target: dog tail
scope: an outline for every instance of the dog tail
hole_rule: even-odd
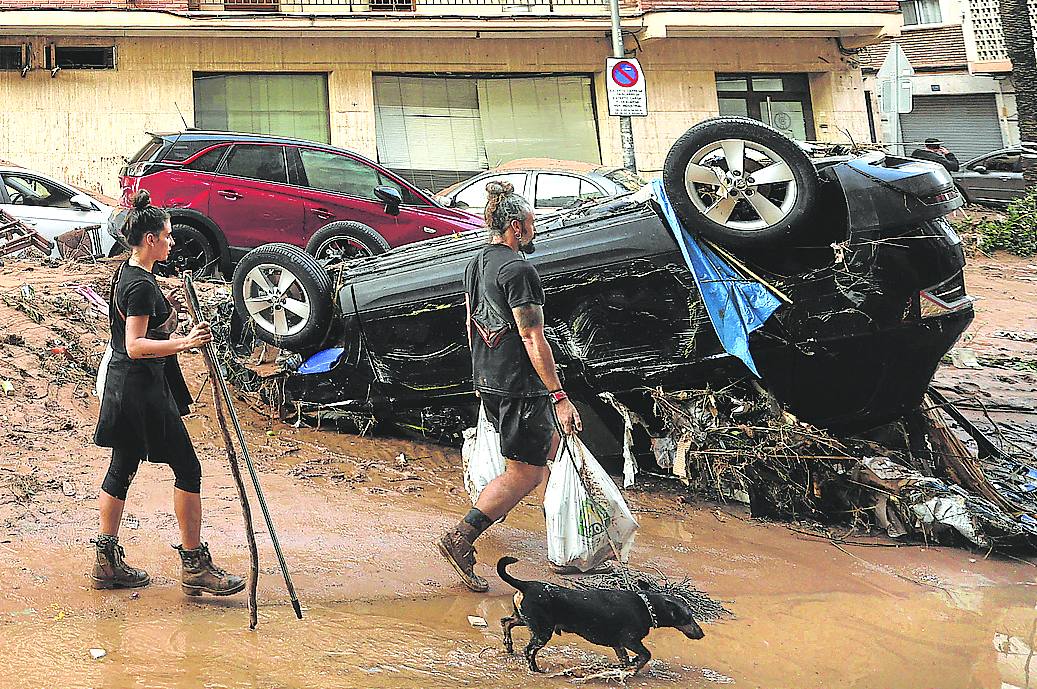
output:
[[[529,582],[516,579],[506,572],[506,567],[519,561],[515,558],[511,557],[502,557],[497,564],[497,572],[500,578],[514,588],[520,591],[525,591]]]

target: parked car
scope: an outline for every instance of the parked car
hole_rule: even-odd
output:
[[[860,431],[897,418],[918,405],[940,360],[974,317],[963,279],[964,253],[944,215],[963,203],[941,166],[879,153],[810,160],[796,144],[765,124],[743,118],[719,118],[696,125],[672,146],[662,179],[669,199],[686,229],[726,246],[756,274],[790,298],[749,341],[765,386],[800,419],[835,429]],[[303,355],[331,357],[316,373],[288,372],[282,390],[291,409],[323,408],[333,414],[363,413],[450,438],[475,419],[470,356],[465,338],[463,268],[486,241],[481,232],[435,239],[339,266],[331,274],[307,254],[284,244],[256,248],[240,261],[232,282],[235,312],[260,339]],[[612,413],[597,397],[607,391],[651,421],[650,388],[684,391],[748,376],[744,363],[723,351],[674,236],[654,202],[637,193],[576,209],[539,224],[536,252],[529,257],[540,272],[547,295],[547,334],[569,393],[582,408],[589,429],[609,426],[592,421]],[[601,441],[589,439],[592,451],[613,454]]]
[[[519,159],[467,179],[441,191],[437,195],[447,206],[466,210],[481,216],[488,197],[484,188],[488,182],[498,180],[510,182],[518,193],[531,200],[537,217],[543,217],[580,204],[634,192],[643,187],[646,181],[624,168],[608,167],[581,162],[549,159]]]
[[[31,226],[44,237],[53,241],[59,236],[73,230],[87,227],[96,228],[91,231],[93,253],[98,256],[107,256],[117,248],[116,242],[107,232],[96,229],[107,227],[113,208],[110,204],[112,200],[100,194],[85,191],[41,173],[13,165],[0,165],[0,209]],[[52,255],[59,256],[59,248],[55,244]]]
[[[275,241],[305,248],[324,263],[380,253],[394,247],[432,237],[457,233],[481,226],[481,220],[460,210],[449,209],[390,171],[356,153],[323,144],[303,140],[250,134],[190,130],[156,135],[120,171],[122,210],[113,218],[112,232],[118,234],[134,195],[140,188],[150,191],[153,203],[167,208],[172,216],[175,247],[160,271],[171,273],[189,269],[201,274],[219,268],[227,271],[249,249]]]
[[[951,174],[958,189],[968,203],[996,206],[1004,206],[1024,194],[1023,170],[1037,164],[1037,144],[1025,143],[1021,146],[1005,148],[976,158],[964,164],[959,171]]]

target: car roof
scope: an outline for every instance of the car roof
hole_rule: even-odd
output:
[[[179,141],[212,141],[216,143],[264,143],[286,145],[299,145],[335,153],[346,154],[377,166],[383,167],[374,161],[355,151],[323,143],[299,138],[240,132],[231,132],[225,131],[188,129],[183,131],[167,132],[146,132],[152,136],[168,140],[175,139]]]
[[[449,194],[479,178],[507,173],[530,172],[564,172],[579,175],[604,177],[609,173],[620,168],[591,163],[545,158],[527,158],[510,161],[462,180],[438,192],[437,195],[444,196]]]
[[[1008,146],[985,153],[967,161],[964,165],[968,165],[985,158],[1002,153],[1018,151],[1026,151],[1029,153],[1037,153],[1037,143],[1033,142],[1021,142],[1021,144],[1012,146]]]

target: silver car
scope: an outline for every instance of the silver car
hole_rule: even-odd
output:
[[[1037,144],[1026,142],[1022,146],[1005,148],[976,158],[962,165],[960,170],[951,174],[955,184],[967,202],[985,205],[1003,206],[1024,194],[1023,170],[1037,165]]]
[[[437,197],[447,205],[481,215],[486,203],[485,185],[491,181],[506,181],[511,183],[517,192],[533,202],[535,215],[539,218],[589,201],[618,196],[636,191],[646,184],[644,180],[623,168],[614,168],[574,161],[564,161],[549,159],[522,159],[510,162],[460,182],[438,193]]]
[[[94,253],[98,256],[109,256],[116,242],[105,229],[113,209],[110,200],[98,194],[91,194],[37,172],[20,167],[7,165],[0,167],[0,209],[31,226],[47,239],[54,241],[58,236],[75,229],[96,226],[100,228],[91,232]],[[59,256],[58,248],[55,244],[52,255]]]

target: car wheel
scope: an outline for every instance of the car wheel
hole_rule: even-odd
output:
[[[246,324],[251,323],[258,339],[281,348],[293,350],[302,350],[320,345],[330,326],[333,309],[331,279],[322,266],[311,256],[297,247],[274,242],[252,250],[241,259],[234,272],[232,284],[234,304],[239,315]]]
[[[663,176],[664,189],[679,218],[688,230],[700,233],[707,238],[733,248],[753,249],[775,244],[793,235],[810,213],[817,199],[819,183],[815,168],[808,157],[794,141],[764,123],[741,117],[722,117],[705,121],[691,128],[673,144],[664,163]]]
[[[165,261],[156,262],[154,272],[160,276],[175,277],[189,270],[197,277],[208,277],[216,272],[218,260],[216,251],[209,239],[202,231],[191,225],[177,223],[171,227],[174,245]]]
[[[306,251],[316,258],[322,265],[327,266],[365,256],[380,254],[391,248],[387,241],[378,233],[371,228],[358,222],[350,221],[340,221],[328,224],[313,234],[307,242]]]

